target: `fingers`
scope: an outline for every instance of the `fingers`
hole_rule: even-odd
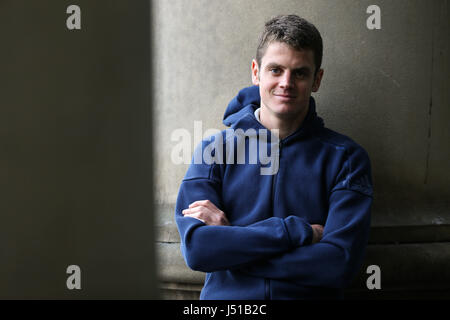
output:
[[[199,220],[206,224],[206,220],[204,219],[205,217],[203,216],[204,212],[202,209],[202,207],[193,207],[195,208],[191,208],[182,210],[182,214],[186,217],[191,217]]]
[[[186,217],[192,217],[197,219],[203,222],[207,225],[221,225],[223,226],[230,225],[228,220],[224,212],[217,208],[211,201],[207,200],[200,200],[202,201],[197,201],[190,204],[188,208],[182,210],[182,214]]]
[[[209,200],[199,200],[194,202],[189,205],[189,208],[193,208],[195,207],[200,206],[211,207],[209,206],[215,207],[215,205]]]
[[[207,200],[201,200],[191,203],[187,209],[182,210],[182,214],[186,216],[188,215],[190,216],[193,214],[197,215],[193,217],[195,217],[200,218],[199,220],[201,220],[201,216],[202,215],[207,212],[210,212],[215,209],[218,210],[211,201]]]
[[[196,219],[206,224],[206,221],[200,218],[199,215],[200,214],[186,214],[185,217],[191,217]]]
[[[313,236],[312,243],[316,243],[320,241],[322,239],[323,235],[323,227],[322,225],[314,224],[312,225],[311,225],[313,232]]]
[[[182,210],[182,214],[184,215],[189,214],[198,213],[202,211],[202,207],[192,207],[194,208],[189,208]]]

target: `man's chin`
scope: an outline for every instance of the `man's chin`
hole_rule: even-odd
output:
[[[282,104],[284,105],[279,105],[273,108],[274,113],[280,116],[284,116],[289,117],[295,116],[300,114],[302,109],[299,108],[298,105],[292,104]]]
[[[282,119],[291,120],[300,116],[307,111],[308,106],[304,107],[297,101],[293,102],[295,103],[277,103],[267,104],[265,105],[267,110],[269,114],[271,114],[276,117]]]

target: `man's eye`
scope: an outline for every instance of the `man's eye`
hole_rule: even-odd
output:
[[[271,68],[270,70],[272,74],[280,74],[281,70],[278,68]]]
[[[296,78],[301,79],[302,79],[308,76],[308,73],[303,71],[299,71],[295,73]]]

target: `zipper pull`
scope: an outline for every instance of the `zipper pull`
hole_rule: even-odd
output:
[[[283,145],[283,143],[280,139],[279,144],[279,158],[281,158],[281,152]]]

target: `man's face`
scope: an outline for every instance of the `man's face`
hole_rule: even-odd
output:
[[[278,42],[272,42],[268,46],[259,66],[254,59],[252,63],[252,78],[253,84],[258,85],[260,90],[262,112],[269,117],[275,117],[281,120],[285,119],[290,121],[294,118],[299,118],[307,114],[311,92],[316,92],[319,88],[321,79],[323,75],[323,70],[321,69],[314,75],[315,67],[313,50],[296,50],[284,43]]]

